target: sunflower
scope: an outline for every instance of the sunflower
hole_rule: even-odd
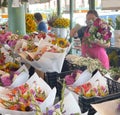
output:
[[[37,27],[36,23],[34,19],[34,15],[32,14],[26,14],[25,18],[26,20],[26,32],[29,33],[36,31]]]
[[[66,39],[62,38],[57,38],[57,45],[62,48],[63,48],[67,47],[68,43],[68,41]]]

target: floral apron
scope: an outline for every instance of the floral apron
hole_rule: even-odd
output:
[[[91,44],[91,47],[90,44],[85,43],[85,40],[88,35],[89,37],[89,33],[86,31],[84,34],[84,36],[82,42],[81,48],[82,52],[82,56],[86,57],[89,56],[89,57],[99,59],[102,64],[104,68],[109,69],[109,65],[110,67],[109,63],[109,59],[107,54],[105,48],[102,47],[96,44],[95,43]]]

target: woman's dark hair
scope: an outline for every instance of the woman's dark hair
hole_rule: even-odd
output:
[[[87,16],[89,14],[93,14],[97,17],[99,17],[99,16],[96,10],[90,10],[87,12]]]
[[[39,13],[35,13],[34,16],[37,21],[39,21],[43,20],[43,18],[41,14]]]

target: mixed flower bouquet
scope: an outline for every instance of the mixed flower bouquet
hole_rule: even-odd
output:
[[[97,18],[90,27],[88,31],[89,35],[86,36],[86,37],[88,41],[89,42],[93,42],[93,43],[97,42],[104,45],[105,44],[109,42],[112,34],[111,34],[109,25],[104,21],[102,19],[98,18]]]
[[[42,78],[38,77],[39,76],[35,73],[34,75],[23,84],[17,87],[10,89],[12,88],[1,88],[0,86],[0,113],[9,114],[18,113],[18,115],[25,115],[29,114],[31,115],[35,115],[36,112],[36,115],[43,115],[42,113],[46,111],[46,108],[48,108],[52,106],[54,102],[56,94],[56,88],[51,89],[44,81]]]
[[[57,38],[57,42],[55,37],[50,39],[49,40],[50,36],[47,40],[47,38],[39,40],[39,42],[35,43],[37,42],[29,42],[26,40],[19,40],[16,45],[15,50],[18,54],[19,55],[27,62],[31,65],[33,65],[35,68],[44,72],[52,72],[54,71],[61,72],[62,67],[64,59],[67,53],[69,52],[70,48],[71,45],[69,44],[68,40],[66,40],[62,38]],[[53,62],[54,60],[54,64]]]
[[[27,81],[28,77],[29,77],[29,73],[25,65],[21,66],[17,71],[15,70],[9,70],[9,72],[4,71],[0,70],[0,75],[1,73],[0,78],[0,86],[9,87],[7,86],[11,87],[15,87]],[[16,65],[13,63],[8,63],[7,65],[13,64],[11,66],[15,67]],[[19,80],[23,80],[22,81],[18,83]]]
[[[104,96],[108,95],[108,91],[106,79],[101,75],[99,71],[93,76],[92,75],[88,70],[86,70],[82,73],[80,74],[82,75],[78,75],[79,77],[76,81],[69,85],[67,85],[68,89],[71,91],[75,92],[76,94],[84,96],[90,98],[88,97],[100,96]],[[67,81],[71,79],[69,78],[70,79],[66,79],[64,80],[68,82],[65,83],[69,82]],[[76,74],[75,72],[74,74]]]
[[[10,98],[8,100],[1,98],[0,97],[0,102],[4,107],[5,108],[10,110],[23,111],[31,111],[35,110],[36,111],[41,112],[40,108],[37,102],[38,101],[42,102],[44,101],[46,97],[45,92],[41,92],[43,91],[39,88],[41,87],[34,89],[36,90],[30,89],[30,87],[26,82],[25,84],[15,88],[12,91],[11,89],[11,93],[9,93],[6,95]]]

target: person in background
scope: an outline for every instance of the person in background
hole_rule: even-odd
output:
[[[34,13],[35,20],[37,24],[37,28],[38,32],[43,32],[47,33],[48,31],[46,23],[43,21],[43,18],[41,14],[39,13]]]
[[[106,44],[103,44],[99,42],[93,41],[88,44],[85,43],[86,39],[86,35],[87,37],[90,33],[89,32],[90,25],[91,26],[98,17],[99,19],[98,13],[94,10],[90,10],[87,12],[86,19],[86,24],[88,24],[84,27],[80,27],[80,29],[76,31],[77,30],[73,28],[70,33],[71,38],[72,37],[76,36],[74,37],[78,37],[81,38],[81,48],[82,56],[86,57],[88,56],[95,59],[95,58],[99,60],[103,66],[104,68],[109,69],[110,66],[109,61],[108,54],[107,56],[106,50],[105,48],[110,46],[110,42]],[[93,22],[92,24],[90,23]],[[92,47],[89,46],[91,45]]]

